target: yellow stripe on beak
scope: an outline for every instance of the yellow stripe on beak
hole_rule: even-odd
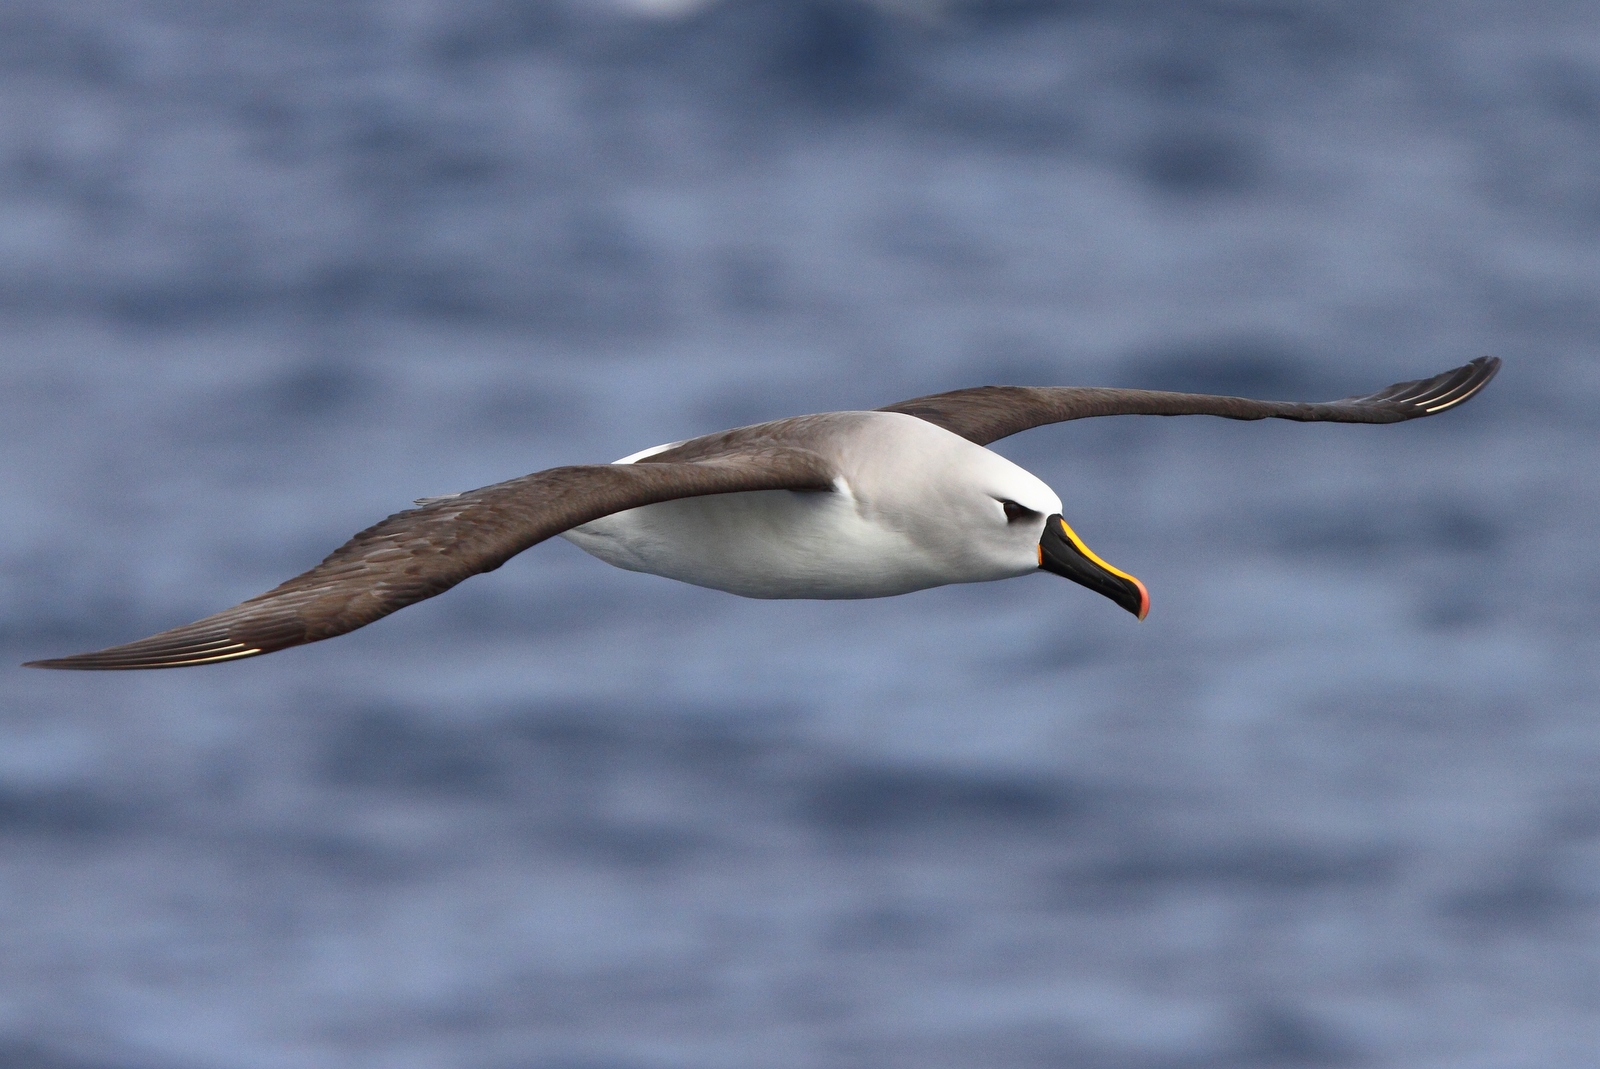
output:
[[[1078,552],[1109,573],[1133,583],[1139,590],[1141,598],[1141,605],[1136,617],[1142,621],[1149,612],[1149,594],[1143,583],[1135,577],[1109,564],[1092,551],[1066,522],[1064,518],[1058,517],[1062,532]],[[1043,558],[1043,548],[1041,544],[1040,553],[1041,563]]]

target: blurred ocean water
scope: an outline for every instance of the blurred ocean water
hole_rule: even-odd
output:
[[[0,1066],[93,1069],[372,1066],[553,1069],[1591,1067],[1600,1046],[1600,432],[1600,16],[1586,3],[593,2],[16,2],[0,7],[0,649],[6,665],[135,638],[258,594],[409,500],[757,420],[992,382],[1131,385],[1305,399],[1343,397],[1495,352],[1507,366],[1483,397],[1439,419],[1381,428],[1108,418],[1037,430],[998,445],[1058,489],[1088,542],[1152,588],[1146,623],[1049,576],[858,603],[758,603],[608,568],[561,541],[347,638],[194,672],[71,675],[0,667]]]

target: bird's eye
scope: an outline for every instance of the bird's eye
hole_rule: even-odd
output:
[[[1008,523],[1013,523],[1026,519],[1038,516],[1037,512],[1010,500],[1002,500],[1001,503],[1007,518]]]

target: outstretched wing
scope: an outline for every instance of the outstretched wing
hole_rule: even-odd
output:
[[[677,498],[767,489],[832,490],[833,471],[825,459],[807,450],[773,447],[687,463],[558,467],[449,497],[425,499],[420,508],[402,511],[355,535],[312,569],[267,592],[210,617],[129,644],[58,659],[29,662],[28,667],[72,669],[125,669],[178,667],[245,658],[346,633],[415,602],[437,595],[472,575],[493,570],[518,553],[565,530],[618,511]]]
[[[1035,426],[1094,416],[1138,414],[1151,415],[1212,415],[1241,420],[1276,418],[1310,422],[1391,423],[1431,415],[1459,405],[1478,393],[1501,367],[1499,358],[1486,356],[1430,378],[1398,383],[1372,394],[1323,403],[1275,402],[1223,396],[1115,388],[986,386],[921,397],[878,409],[918,416],[982,446]]]

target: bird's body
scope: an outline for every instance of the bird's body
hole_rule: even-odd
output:
[[[1095,556],[1062,517],[1062,502],[1043,481],[984,447],[1026,428],[1090,416],[1207,414],[1231,418],[1390,424],[1446,411],[1470,399],[1495,375],[1500,361],[1486,357],[1428,379],[1398,383],[1374,394],[1315,404],[1138,390],[1067,387],[982,387],[917,398],[880,409],[791,417],[643,450],[612,464],[559,467],[458,494],[427,498],[359,533],[305,573],[221,613],[129,644],[29,665],[48,668],[111,669],[179,667],[241,659],[343,634],[500,564],[558,533],[610,564],[755,598],[859,598],[888,596],[939,585],[1004,579],[1043,570],[1074,580],[1143,619],[1150,603],[1144,584]]]
[[[561,536],[609,564],[753,598],[845,599],[890,596],[941,585],[1006,579],[1038,570],[1036,530],[1028,538],[1009,523],[1001,501],[1011,500],[1044,517],[1061,512],[1061,501],[1043,481],[994,452],[916,417],[889,412],[838,412],[746,428],[755,435],[810,448],[834,468],[832,491],[767,490],[677,499],[620,511],[564,531]],[[617,464],[644,461],[685,443],[671,443],[623,459]]]

